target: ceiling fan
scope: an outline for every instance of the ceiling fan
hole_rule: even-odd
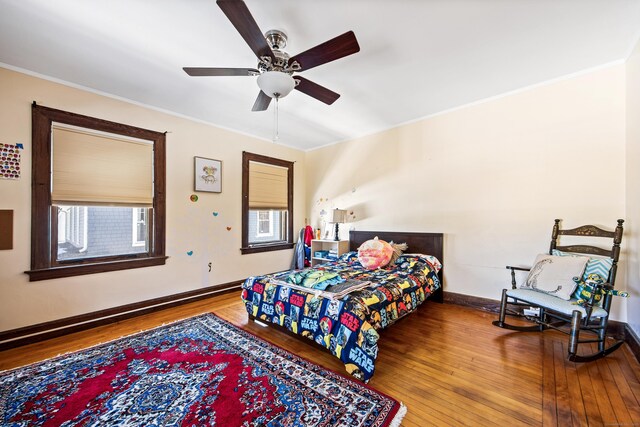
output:
[[[269,30],[263,35],[243,0],[217,0],[216,2],[258,58],[257,68],[220,68],[184,67],[183,69],[189,76],[258,76],[257,81],[260,91],[251,111],[265,111],[273,98],[279,99],[289,94],[294,88],[329,105],[336,101],[340,95],[318,84],[299,76],[292,77],[293,72],[301,72],[358,52],[360,48],[352,30],[301,53],[291,57],[283,50],[287,41],[287,34],[278,30]]]

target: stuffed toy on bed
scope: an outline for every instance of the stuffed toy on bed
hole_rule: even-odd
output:
[[[402,255],[402,253],[408,249],[408,245],[405,243],[395,243],[391,240],[390,244],[393,249],[393,253],[389,262],[389,264],[395,264],[396,260]]]
[[[372,270],[386,266],[390,261],[394,251],[393,247],[387,242],[383,240],[379,240],[377,236],[373,239],[367,240],[358,249],[358,259],[363,267],[369,270]]]
[[[371,270],[384,267],[390,264],[394,264],[398,258],[409,246],[405,243],[395,243],[392,241],[389,243],[383,240],[379,240],[377,236],[376,237],[365,242],[358,248],[358,259],[364,268]]]

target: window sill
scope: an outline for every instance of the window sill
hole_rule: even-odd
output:
[[[121,270],[147,267],[151,266],[164,265],[168,256],[158,256],[156,257],[150,257],[127,260],[120,260],[107,262],[103,262],[91,264],[80,264],[69,266],[60,266],[27,271],[25,273],[29,275],[29,281],[36,281],[75,276],[99,273]]]
[[[240,248],[242,254],[249,254],[263,252],[275,251],[289,249],[293,248],[295,244],[293,243],[275,243],[277,244],[272,244],[258,245],[247,247]]]

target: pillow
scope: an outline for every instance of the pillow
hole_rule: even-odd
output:
[[[363,243],[358,249],[358,259],[364,268],[371,270],[386,266],[390,262],[394,249],[387,241],[380,240],[376,237]]]
[[[573,277],[582,277],[586,264],[588,261],[588,257],[572,256],[557,256],[541,254],[537,256],[533,266],[522,288],[535,290],[549,294],[565,300],[569,300],[576,287]]]
[[[589,256],[589,260],[586,265],[584,273],[582,277],[582,281],[587,281],[590,275],[596,274],[606,281],[609,277],[609,273],[612,267],[613,259],[608,257]],[[552,250],[552,255],[561,256],[580,256],[572,253],[565,252],[555,249]]]

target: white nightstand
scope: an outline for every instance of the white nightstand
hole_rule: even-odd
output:
[[[349,240],[342,240],[338,241],[332,240],[322,240],[324,239],[317,240],[315,239],[311,241],[311,266],[313,266],[330,261],[332,261],[326,257],[316,257],[315,255],[316,251],[335,251],[338,257],[343,254],[349,251]]]

